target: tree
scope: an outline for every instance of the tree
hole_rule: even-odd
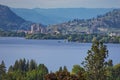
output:
[[[28,75],[26,77],[27,79],[25,80],[40,80],[38,77],[37,70],[30,70],[32,71],[28,71],[26,75]]]
[[[8,72],[13,72],[13,66],[11,65],[8,70]]]
[[[94,40],[92,46],[92,47],[89,51],[88,49],[87,57],[86,57],[84,62],[83,62],[85,70],[86,70],[86,75],[88,80],[106,80],[107,79],[106,70],[107,66],[107,62],[105,60],[108,56],[108,51],[105,45],[103,45],[103,43],[96,40]]]
[[[79,65],[74,65],[72,69],[72,73],[74,74],[78,74],[80,71],[81,73],[84,72],[84,69]]]
[[[44,77],[47,73],[48,75],[48,70],[46,66],[43,64],[39,64],[37,71],[38,78],[41,80],[44,80]]]
[[[114,69],[114,79],[116,80],[120,80],[120,63],[118,64],[117,64],[113,67]]]
[[[67,67],[65,65],[63,68],[63,71],[68,71]]]
[[[6,69],[4,61],[2,61],[0,65],[0,70],[2,74],[3,72],[3,75],[6,71]]]
[[[37,68],[37,65],[35,61],[33,60],[31,60],[29,66],[29,70],[33,70]]]
[[[59,72],[63,71],[61,66],[59,69]]]
[[[4,61],[2,61],[0,65],[0,80],[1,80],[5,73],[6,73],[6,69]]]
[[[17,71],[19,67],[19,62],[20,61],[16,60],[14,65],[13,68],[13,69]]]
[[[85,72],[84,68],[83,68],[79,65],[74,65],[72,69],[72,73],[76,75],[79,79],[80,80],[85,80],[85,76],[84,75]]]
[[[109,60],[108,63],[107,67],[106,71],[107,69],[107,74],[108,78],[106,79],[110,80],[114,80],[114,75],[113,71],[114,73],[113,64],[112,60]]]

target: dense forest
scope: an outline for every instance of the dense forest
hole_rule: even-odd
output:
[[[107,59],[109,55],[107,48],[108,47],[101,42],[100,42],[95,39],[93,42],[93,43],[90,50],[88,50],[87,55],[85,58],[85,60],[80,64],[82,65],[73,65],[73,67],[71,71],[68,71],[66,66],[62,67],[60,67],[58,71],[54,72],[49,72],[48,68],[43,64],[38,64],[33,60],[28,60],[24,59],[16,60],[14,64],[9,67],[7,71],[6,68],[4,61],[1,62],[0,67],[0,80],[120,80],[120,63],[113,65],[112,60],[109,60]]]

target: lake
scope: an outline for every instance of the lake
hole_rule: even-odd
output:
[[[7,68],[12,64],[13,65],[15,61],[21,58],[25,58],[31,60],[29,59],[34,59],[38,64],[42,63],[46,65],[48,67],[49,71],[54,71],[58,70],[60,66],[67,66],[68,70],[72,71],[71,70],[73,65],[77,64],[81,65],[81,62],[85,60],[84,59],[87,54],[88,49],[92,48],[91,47],[91,43],[81,43],[69,42],[62,40],[29,40],[22,38],[4,37],[0,37],[0,63],[3,59],[5,63]],[[112,59],[114,64],[116,64],[120,63],[120,44],[106,44],[109,51],[109,59]]]

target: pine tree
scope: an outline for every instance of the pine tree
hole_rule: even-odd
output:
[[[6,69],[4,61],[2,61],[1,64],[2,73],[6,73]]]
[[[4,61],[2,61],[0,65],[0,80],[2,80],[3,75],[6,73],[6,69]]]
[[[37,65],[35,61],[33,60],[31,60],[29,66],[29,70],[33,70],[37,68]]]
[[[107,79],[106,72],[107,63],[105,59],[108,57],[108,51],[105,45],[103,45],[103,43],[96,40],[94,40],[92,46],[91,50],[88,50],[88,54],[87,52],[88,56],[85,58],[84,65],[86,71],[86,75],[88,80],[106,80]]]
[[[61,66],[59,69],[59,72],[62,72],[63,71]]]

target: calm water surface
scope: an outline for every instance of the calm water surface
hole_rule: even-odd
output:
[[[91,47],[91,43],[70,43],[66,42],[63,40],[27,40],[23,38],[11,38],[5,37],[7,38],[1,37],[0,38],[0,63],[3,59],[5,61],[7,68],[12,64],[14,64],[15,60],[22,58],[22,59],[25,58],[31,60],[29,59],[33,59],[38,63],[42,63],[46,65],[48,67],[49,71],[54,71],[58,70],[60,66],[67,66],[68,69],[71,70],[73,65],[76,64],[80,64],[81,66],[81,62],[85,60],[84,59],[87,54],[88,49],[92,48]],[[120,63],[120,44],[106,44],[109,51],[109,58],[112,59],[114,64]]]

